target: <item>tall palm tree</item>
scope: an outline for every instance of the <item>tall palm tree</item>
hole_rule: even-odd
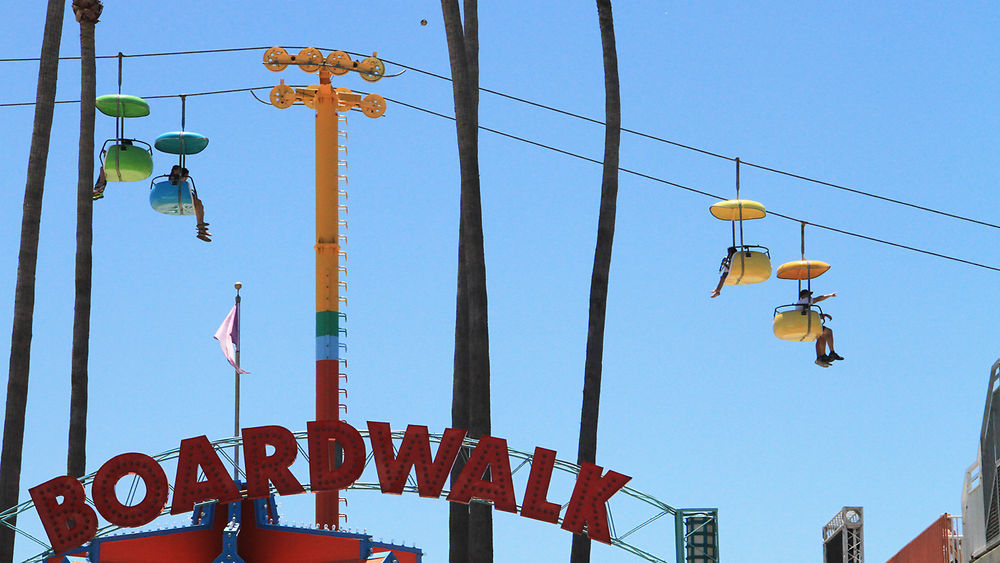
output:
[[[615,225],[621,125],[620,92],[611,0],[597,0],[605,76],[606,114],[605,148],[597,239],[591,285],[587,348],[586,352],[581,422],[577,463],[589,462],[594,463],[596,458],[598,423],[608,285]],[[570,563],[584,563],[590,561],[590,539],[582,535],[574,535],[572,543]]]
[[[460,220],[456,313],[452,416],[452,428],[468,428],[469,420],[469,384],[468,380],[469,362],[468,329],[468,295],[465,280],[464,223]],[[449,562],[454,563],[466,563],[469,559],[469,506],[457,503],[449,503]],[[464,451],[458,457],[452,468],[451,479],[453,483],[457,480],[465,464]]]
[[[75,297],[71,375],[71,392],[67,463],[67,474],[76,477],[84,476],[86,468],[86,443],[88,395],[88,370],[92,276],[93,207],[95,106],[96,90],[95,27],[104,8],[100,0],[73,0],[72,8],[80,27],[81,67],[81,101],[77,207]]]
[[[0,511],[18,504],[30,357],[34,301],[34,292],[41,207],[56,89],[59,51],[65,4],[65,0],[48,0],[36,94],[35,113],[24,200],[13,319],[12,338],[2,451],[0,455]],[[14,531],[6,526],[0,526],[0,562],[13,562]]]
[[[483,238],[478,155],[478,20],[476,0],[464,0],[461,12],[457,0],[442,0],[442,9],[453,81],[457,135],[461,173],[459,265],[456,316],[456,347],[453,406],[453,424],[466,426],[470,437],[477,438],[490,433],[490,378],[486,279]],[[491,562],[493,558],[492,529],[492,508],[486,504],[475,503],[467,507],[453,508],[450,517],[450,560],[454,563]]]

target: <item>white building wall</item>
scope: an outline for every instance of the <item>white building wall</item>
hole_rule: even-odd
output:
[[[985,534],[985,522],[982,485],[979,472],[980,460],[977,458],[977,462],[970,466],[965,475],[962,498],[962,532],[963,536],[962,543],[963,563],[974,561],[978,563],[1000,563],[1000,550],[993,550],[998,553],[982,559],[986,547]]]

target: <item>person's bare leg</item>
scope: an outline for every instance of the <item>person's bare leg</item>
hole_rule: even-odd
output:
[[[827,340],[829,352],[828,356],[834,360],[841,360],[845,359],[835,352],[834,345],[834,337],[832,329],[826,329],[825,332],[828,332]]]
[[[195,211],[198,232],[196,236],[201,240],[208,242],[211,242],[210,234],[207,229],[208,225],[204,220],[204,206],[197,194],[192,192],[192,198]]]
[[[718,297],[725,282],[728,276],[728,272],[724,272],[721,276],[718,284],[716,288],[712,292],[710,296],[712,298]]]
[[[827,342],[827,331],[824,329],[816,340],[816,353],[817,357],[815,361],[816,364],[822,367],[831,367],[831,360],[824,352]]]
[[[92,197],[93,200],[97,200],[103,198],[107,183],[106,173],[104,168],[102,165],[99,170],[99,175],[94,187]]]

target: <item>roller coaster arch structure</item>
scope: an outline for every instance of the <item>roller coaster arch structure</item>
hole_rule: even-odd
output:
[[[675,508],[650,495],[627,486],[607,504],[612,545],[643,560],[658,563],[718,563],[718,510],[714,508]],[[17,534],[46,549],[25,561],[30,563],[41,562],[55,555],[48,544],[21,527],[8,523],[14,516],[28,516],[35,506],[32,501],[28,501],[0,513],[0,524],[13,528]],[[374,473],[373,454],[368,452],[363,475],[348,489],[358,491],[379,491],[380,485]],[[235,466],[232,451],[243,444],[241,436],[214,440],[211,445],[222,460]],[[526,478],[523,469],[529,466],[533,457],[531,453],[508,448],[513,475]],[[580,466],[557,459],[554,464],[559,474],[575,479]],[[295,463],[308,462],[308,452],[304,445],[307,438],[306,431],[294,433],[301,458]],[[180,449],[175,448],[150,457],[162,464],[176,462]],[[102,521],[95,538],[105,537],[125,529]],[[418,493],[412,471],[404,488],[404,493]],[[133,478],[126,503],[133,502],[139,478]],[[660,539],[670,536],[672,530],[674,538],[673,546],[659,545],[662,541],[650,541],[650,537]],[[466,438],[463,444],[464,455],[477,445],[477,440]],[[80,480],[85,487],[91,485],[97,473],[93,472]],[[394,447],[403,439],[404,431],[392,431]],[[641,541],[639,532],[653,526],[654,534]],[[440,444],[442,434],[430,434],[430,442]],[[236,467],[237,478],[243,478],[242,468]],[[169,514],[169,507],[163,507],[161,517]],[[361,431],[362,436],[367,440],[369,432]],[[667,523],[665,531],[663,523],[664,517]]]

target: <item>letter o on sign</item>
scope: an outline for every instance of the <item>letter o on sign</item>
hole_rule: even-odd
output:
[[[92,497],[99,513],[109,522],[115,525],[125,527],[138,527],[153,521],[161,512],[166,503],[168,495],[168,483],[166,475],[160,465],[150,456],[139,453],[125,453],[117,456],[109,460],[100,468],[95,477],[92,488]],[[145,496],[141,503],[133,506],[126,506],[119,501],[115,489],[119,480],[130,474],[136,475],[143,481],[146,491]]]

